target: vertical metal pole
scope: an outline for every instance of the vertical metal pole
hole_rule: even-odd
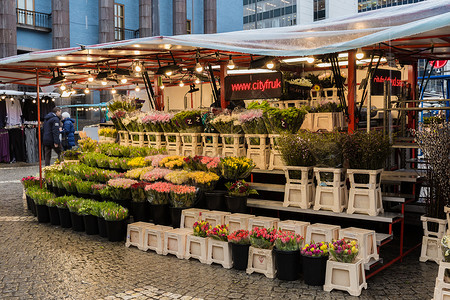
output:
[[[227,71],[226,63],[225,62],[221,62],[220,65],[220,92],[221,108],[224,109],[226,108],[228,104],[226,100],[225,99],[225,85],[224,83]]]
[[[356,50],[352,50],[348,52],[348,119],[349,117],[348,126],[348,132],[353,133],[356,128],[355,111],[356,89]]]
[[[41,135],[41,131],[40,112],[40,101],[39,88],[40,90],[39,81],[39,71],[40,70],[36,69],[36,82],[37,96],[36,94],[37,100],[37,105],[38,133],[38,137],[39,157],[39,178],[40,186],[42,189],[42,150]]]
[[[79,127],[78,118],[79,120],[78,115],[78,108],[76,108],[76,121],[77,131],[79,131]]]
[[[383,133],[385,137],[387,134],[387,128],[388,124],[387,115],[388,111],[387,110],[388,106],[387,102],[388,88],[388,81],[384,81],[383,88]]]
[[[371,117],[371,88],[372,76],[370,76],[369,79],[368,87],[367,106],[367,110],[366,114],[367,124],[366,129],[367,127],[367,132],[370,132],[371,124],[370,125]]]
[[[446,99],[450,99],[450,80],[448,79],[444,80],[446,81]],[[449,121],[450,119],[450,110],[447,110],[446,113],[446,120]],[[446,106],[448,107],[450,106],[450,102],[448,101],[446,101]]]

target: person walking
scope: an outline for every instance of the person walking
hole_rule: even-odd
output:
[[[44,117],[43,134],[44,155],[45,161],[45,166],[50,166],[51,155],[52,149],[54,149],[60,160],[61,152],[61,143],[60,139],[61,127],[60,121],[61,115],[61,108],[56,107]]]
[[[64,112],[61,116],[62,116],[63,129],[62,134],[63,138],[62,145],[64,150],[70,150],[74,145],[75,147],[75,135],[74,137],[75,130],[74,126],[75,120],[71,118],[69,113],[68,112]]]

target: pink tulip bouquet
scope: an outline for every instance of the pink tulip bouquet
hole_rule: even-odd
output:
[[[174,185],[171,187],[171,191],[170,195],[171,197],[170,202],[173,208],[174,207],[192,207],[194,204],[196,197],[196,190],[197,190],[194,186],[180,185]]]
[[[303,242],[303,237],[298,234],[286,231],[281,231],[280,229],[275,235],[275,240],[274,244],[275,246],[278,250],[287,251],[297,251],[302,248],[301,247]]]
[[[142,180],[150,182],[159,180],[163,179],[166,175],[174,171],[171,170],[162,168],[156,168],[146,173],[141,176]]]
[[[119,201],[126,200],[130,200],[131,198],[131,186],[134,184],[138,183],[138,181],[132,179],[122,178],[117,178],[115,179],[110,179],[107,184],[110,188],[111,186],[111,195],[113,199]]]
[[[170,183],[166,182],[155,182],[157,183],[150,184],[145,187],[145,190],[147,195],[147,199],[150,203],[151,204],[158,205],[169,204],[170,202],[170,194],[174,185]]]

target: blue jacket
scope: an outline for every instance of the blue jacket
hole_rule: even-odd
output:
[[[55,113],[51,112],[44,117],[43,134],[43,144],[46,146],[52,146],[55,144],[60,144],[60,137],[59,139],[60,131],[60,120],[58,116],[57,117]]]
[[[71,118],[67,118],[63,120],[63,134],[66,134],[69,147],[70,146],[75,146],[75,139],[74,135],[75,131],[74,124],[75,120]]]

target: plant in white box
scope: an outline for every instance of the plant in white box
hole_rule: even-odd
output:
[[[275,262],[272,250],[275,237],[276,230],[272,228],[271,229],[261,228],[256,227],[251,231],[250,238],[251,246],[249,250],[248,266],[246,271],[249,275],[254,272],[265,274],[264,275],[269,278],[274,278],[276,273]]]
[[[351,263],[355,262],[355,260],[359,252],[358,245],[355,240],[351,241],[347,241],[343,239],[339,240],[336,240],[329,244],[329,252],[331,255],[332,259],[339,262],[347,263]]]
[[[217,225],[217,226],[207,231],[207,236],[211,238],[208,244],[208,257],[207,262],[208,264],[215,263],[221,264],[225,268],[232,268],[232,263],[231,248],[227,241],[228,241],[228,225]]]

